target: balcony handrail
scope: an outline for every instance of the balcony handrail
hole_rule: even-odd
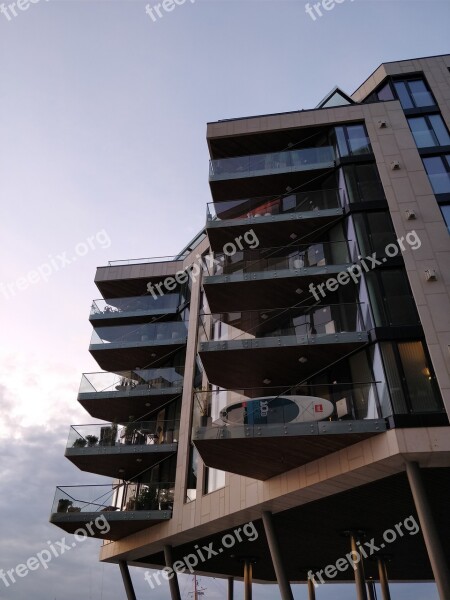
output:
[[[383,384],[384,382],[377,380],[372,381],[358,382],[335,382],[329,383],[301,384],[290,384],[287,386],[268,386],[236,388],[229,388],[213,390],[194,390],[193,394],[207,394],[225,392],[233,392],[237,393],[243,391],[260,390],[258,389],[271,390],[275,390],[280,389],[289,391],[297,387],[312,387],[331,386],[335,387],[340,386],[360,386],[378,384]],[[280,395],[282,395],[286,392],[281,392]],[[272,393],[267,395],[273,395]]]
[[[274,307],[268,308],[254,309],[235,311],[227,311],[215,313],[201,313],[200,317],[201,316],[217,316],[221,315],[241,313],[241,314],[254,313],[262,313],[267,312],[282,311],[286,312],[295,310],[300,309],[317,308],[318,309],[335,306],[360,306],[364,304],[363,302],[356,301],[354,302],[330,303],[323,304],[317,303],[308,305],[302,304],[298,306],[288,307]]]
[[[281,246],[259,246],[255,248],[246,248],[243,250],[238,250],[235,254],[246,253],[256,253],[260,251],[279,250],[283,250],[289,253],[296,250],[296,249],[307,248],[314,246],[325,245],[347,244],[347,242],[353,242],[352,238],[347,240],[321,241],[313,241],[308,243],[300,244],[292,244]],[[225,252],[216,252],[214,256],[219,256],[224,254],[228,256]]]
[[[105,371],[97,372],[83,373],[81,379],[78,393],[92,393],[92,390],[81,390],[85,381],[93,388],[93,391],[98,393],[108,391],[113,393],[127,391],[129,392],[142,390],[145,385],[150,389],[168,387],[183,387],[178,384],[183,382],[185,366],[170,366],[168,367],[154,367],[116,372],[118,373]],[[95,381],[96,379],[100,381],[104,380],[108,380],[108,386],[103,383],[101,388]],[[169,378],[171,375],[179,377],[173,377],[172,382]],[[120,387],[124,389],[117,389]]]
[[[173,256],[147,257],[143,258],[129,259],[124,259],[112,261],[108,261],[108,266],[121,266],[137,264],[145,263],[172,262],[179,262],[183,260],[178,254]]]
[[[126,340],[127,336],[134,334],[138,334],[139,331],[156,331],[159,329],[174,333],[182,329],[181,325],[184,325],[187,338],[187,325],[186,321],[179,320],[175,321],[152,321],[134,326],[134,329],[129,330],[113,340],[103,340],[98,331],[103,330],[111,332],[118,331],[120,327],[123,330],[130,327],[129,325],[123,325],[101,326],[94,327],[91,338],[91,345],[100,344],[106,344],[122,342],[138,341],[140,340]],[[139,341],[148,343],[156,340],[141,340]],[[170,338],[162,338],[167,340]],[[179,338],[182,339],[184,335]]]
[[[217,162],[228,161],[232,161],[237,159],[256,158],[260,158],[272,156],[277,155],[290,155],[294,153],[315,151],[324,150],[322,149],[332,150],[333,154],[335,153],[333,145],[325,145],[323,146],[314,146],[302,148],[290,149],[284,149],[276,151],[260,153],[239,155],[214,159],[210,159],[210,164]]]

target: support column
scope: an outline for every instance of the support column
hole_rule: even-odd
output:
[[[357,594],[357,600],[368,600],[367,596],[367,592],[363,565],[361,556],[358,550],[356,543],[356,537],[354,532],[349,532],[350,539],[351,545],[352,555],[359,557],[359,560],[353,560],[355,579],[356,588]]]
[[[119,566],[123,581],[126,593],[127,600],[137,600],[134,590],[132,582],[127,563],[123,560],[119,561]]]
[[[381,556],[377,557],[378,569],[380,584],[382,596],[382,600],[391,600],[387,573],[386,562]]]
[[[315,588],[314,583],[312,579],[308,578],[307,580],[308,592],[308,599],[310,600],[314,600],[316,599]]]
[[[234,600],[234,578],[232,577],[228,577],[228,600]]]
[[[174,570],[173,575],[169,580],[169,584],[171,597],[171,600],[181,600],[181,598],[178,581],[178,577],[176,572]],[[172,548],[169,544],[164,547],[164,554],[166,566],[173,569],[173,563]]]
[[[252,561],[249,559],[244,559],[244,600],[252,600]]]
[[[292,590],[288,579],[286,573],[282,559],[280,550],[274,527],[272,515],[269,511],[264,511],[262,515],[263,522],[271,556],[281,595],[282,600],[293,600]]]
[[[418,462],[406,462],[406,472],[413,497],[415,506],[419,519],[428,555],[431,565],[438,591],[439,596],[441,600],[448,600],[450,597],[450,578],[449,571],[446,560],[425,490]]]

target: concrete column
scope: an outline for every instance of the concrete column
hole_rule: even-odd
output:
[[[273,564],[279,587],[282,600],[293,600],[292,590],[289,581],[287,577],[282,559],[280,550],[274,527],[272,515],[269,511],[264,511],[262,516],[265,532],[269,547]]]
[[[176,572],[174,571],[173,577],[169,578],[169,583],[171,598],[171,600],[181,600],[181,598],[178,581],[178,577]],[[173,564],[172,547],[169,545],[164,545],[164,555],[166,564],[166,568],[167,567],[173,568]]]
[[[252,600],[252,563],[250,559],[245,559],[244,562],[244,600]]]
[[[419,519],[428,555],[431,565],[438,591],[439,596],[441,600],[448,600],[450,597],[450,578],[448,566],[446,560],[425,490],[418,462],[406,462],[406,472],[413,497],[415,506]]]
[[[357,600],[368,600],[367,595],[366,584],[365,580],[364,569],[361,556],[358,550],[356,543],[356,538],[354,533],[350,532],[351,549],[353,553],[353,556],[359,556],[359,561],[353,561],[354,567],[355,580],[357,595]]]
[[[386,561],[381,557],[377,557],[378,568],[380,584],[382,595],[382,600],[391,600],[387,574]]]
[[[234,600],[234,578],[232,577],[228,577],[228,600]]]
[[[308,592],[308,599],[311,600],[316,600],[315,588],[313,580],[308,578],[307,580]]]
[[[127,600],[137,600],[134,590],[132,582],[127,563],[123,560],[119,561],[119,566],[122,577],[124,584],[125,589],[127,598]]]

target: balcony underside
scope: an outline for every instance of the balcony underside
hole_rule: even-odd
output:
[[[166,511],[155,510],[151,511],[125,511],[115,512],[111,511],[89,512],[57,513],[53,513],[50,518],[50,522],[70,534],[75,533],[79,528],[84,529],[89,536],[94,538],[111,540],[115,541],[152,526],[170,519],[172,515],[172,511]],[[109,531],[103,535],[95,525],[95,519],[100,517],[105,518],[110,527]],[[93,536],[86,528],[87,523],[92,523]],[[101,529],[105,529],[104,523],[101,523]]]
[[[111,422],[124,423],[128,421],[130,415],[135,415],[138,419],[145,414],[156,411],[164,405],[182,394],[182,387],[172,388],[162,389],[152,389],[144,391],[122,392],[113,392],[109,391],[103,392],[81,393],[78,396],[78,401],[89,414],[95,418]]]
[[[211,312],[215,313],[287,307],[293,306],[301,302],[306,306],[313,304],[317,301],[308,289],[311,282],[316,286],[346,269],[350,265],[329,265],[331,266],[311,267],[295,269],[285,269],[274,271],[244,273],[240,272],[227,275],[221,275],[207,276],[204,281],[204,289]],[[316,294],[321,298],[320,292],[316,290]],[[296,290],[302,290],[301,294]],[[325,294],[328,289],[324,288]]]
[[[177,443],[163,444],[136,445],[118,444],[114,446],[100,446],[81,448],[67,448],[64,455],[76,466],[83,471],[125,480],[130,480],[139,473],[177,452]]]
[[[89,351],[98,364],[104,371],[115,372],[144,368],[150,365],[156,367],[162,365],[161,361],[167,360],[167,355],[185,346],[186,341],[176,341],[146,342],[120,343],[98,344],[90,344]]]
[[[207,226],[208,236],[212,250],[216,252],[222,252],[225,245],[230,242],[236,244],[235,240],[250,230],[254,231],[259,241],[259,247],[272,247],[288,245],[293,243],[292,233],[300,240],[308,242],[314,239],[314,231],[320,227],[321,235],[326,230],[328,225],[334,224],[339,216],[343,215],[343,208],[335,208],[323,210],[255,217],[250,218],[208,221]]]
[[[209,382],[225,389],[259,388],[263,385],[264,380],[270,380],[270,386],[286,386],[296,384],[367,343],[369,335],[365,332],[353,333],[327,334],[309,337],[303,336],[287,336],[276,338],[262,338],[249,340],[222,342],[204,342],[200,344],[200,357]],[[307,358],[306,362],[300,363],[299,357]]]
[[[259,174],[263,171],[257,171],[252,175],[245,174],[239,177],[225,177],[222,179],[210,180],[210,184],[211,194],[214,201],[226,201],[232,199],[244,198],[262,196],[278,195],[281,190],[285,190],[289,187],[294,190],[310,182],[313,178],[317,181],[321,175],[329,175],[334,169],[334,162],[328,162],[315,167],[313,166],[307,170]]]
[[[195,434],[194,443],[204,463],[209,467],[260,480],[265,480],[310,462],[387,430],[385,420],[377,420],[345,421],[326,421],[311,423],[290,423],[283,425],[212,427],[198,429]]]
[[[350,552],[349,539],[341,535],[341,531],[358,529],[367,531],[366,543],[372,538],[378,547],[383,541],[383,533],[389,530],[395,530],[395,526],[412,515],[418,523],[416,511],[406,475],[402,472],[362,485],[357,484],[361,481],[355,472],[354,487],[312,502],[308,492],[300,499],[297,506],[273,515],[275,529],[287,577],[291,582],[305,582],[308,569],[313,568],[314,572],[335,563]],[[261,518],[248,514],[242,516],[241,527],[251,518],[258,536],[251,535],[252,542],[245,536],[239,544],[212,557],[199,566],[197,572],[213,577],[243,577],[243,564],[232,557],[254,556],[259,558],[253,566],[254,582],[268,583],[277,582]],[[392,544],[385,544],[384,552],[392,556],[388,566],[389,579],[393,582],[417,581],[430,581],[434,579],[421,531],[412,536],[403,526],[402,532]],[[444,554],[450,557],[450,536],[445,534],[450,528],[450,514],[448,510],[448,499],[450,495],[450,468],[422,469],[424,483],[432,514],[436,520]],[[190,539],[173,542],[173,560],[181,560],[189,554],[195,552],[194,543],[201,547],[211,544],[215,550],[222,547],[222,537],[228,533],[234,538],[236,523],[229,529],[225,524],[221,527],[217,526],[214,535],[200,536],[193,529]],[[138,559],[135,552],[131,558],[135,564],[145,568],[160,568],[165,566],[164,557],[162,550]],[[336,570],[336,576],[331,580],[322,573],[326,582],[349,582],[354,584],[354,572],[350,565],[346,571]],[[372,577],[378,582],[376,561],[366,560],[364,564],[366,578]],[[319,598],[323,589],[319,588]]]

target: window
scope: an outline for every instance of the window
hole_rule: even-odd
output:
[[[403,269],[384,269],[367,273],[367,279],[370,299],[376,326],[399,326],[418,325],[420,322],[407,277]]]
[[[441,115],[435,115],[428,115],[421,117],[412,117],[408,119],[408,122],[414,137],[416,143],[419,148],[450,145],[450,136]]]
[[[378,173],[377,169],[375,164],[358,164],[350,165],[344,167],[344,173],[348,195],[351,203],[358,202],[381,201],[385,200],[384,191]]]
[[[393,100],[395,99],[391,87],[389,83],[388,83],[380,89],[377,93],[377,97],[379,101],[388,101]]]
[[[372,151],[369,140],[364,124],[360,124],[358,125],[350,125],[335,128],[338,149],[340,157],[344,157],[371,153]]]
[[[434,106],[435,104],[434,98],[428,89],[423,79],[412,79],[414,80],[394,81],[394,86],[403,109],[410,109],[430,106]]]
[[[446,204],[448,205],[441,205],[440,208],[445,222],[450,233],[450,204]]]
[[[434,157],[424,158],[423,161],[432,187],[435,194],[443,194],[450,193],[450,155],[443,155]]]
[[[371,212],[355,214],[354,219],[358,242],[360,247],[361,255],[366,256],[372,255],[373,252],[376,252],[377,256],[385,256],[385,249],[388,244],[394,243],[396,238],[395,233],[390,215],[387,211],[381,212]]]
[[[211,468],[205,466],[204,492],[206,494],[210,493],[219,489],[225,486],[225,472],[217,469]]]

